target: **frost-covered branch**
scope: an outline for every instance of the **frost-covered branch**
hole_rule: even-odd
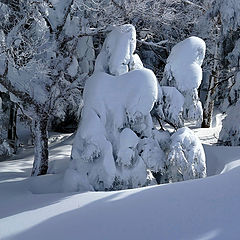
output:
[[[18,89],[14,86],[8,78],[7,76],[8,72],[8,64],[6,64],[6,66],[5,71],[3,75],[0,75],[0,84],[5,88],[11,93],[15,95],[21,101],[25,103],[33,104],[33,105],[37,106],[39,105],[29,94]]]
[[[204,11],[207,11],[207,9],[202,6],[195,3],[191,1],[187,0],[182,0],[184,3],[194,6]]]
[[[164,41],[156,42],[157,43],[150,41],[146,41],[142,39],[141,40],[137,40],[138,43],[153,47],[161,48],[166,49],[166,48],[162,46],[169,42],[168,40],[162,40]]]

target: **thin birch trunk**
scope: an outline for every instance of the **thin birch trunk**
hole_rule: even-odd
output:
[[[34,147],[34,160],[32,172],[32,176],[34,176],[43,175],[47,173],[48,167],[48,133],[47,129],[48,123],[48,116],[43,114],[44,115],[37,115],[35,119],[33,121],[33,127]]]

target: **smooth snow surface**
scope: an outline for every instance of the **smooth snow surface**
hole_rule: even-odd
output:
[[[62,193],[54,193],[62,180],[63,162],[67,163],[69,159],[72,139],[67,140],[51,147],[50,154],[55,170],[59,174],[50,174],[45,176],[28,178],[30,171],[33,156],[31,151],[16,156],[15,160],[0,162],[0,240],[50,240],[55,239],[59,240],[74,239],[94,240],[98,239],[105,240],[111,240],[136,239],[141,240],[152,239],[175,240],[238,240],[240,235],[239,220],[240,208],[239,204],[240,194],[239,188],[240,168],[240,147],[221,147],[205,146],[208,167],[211,171],[210,175],[223,172],[219,175],[197,180],[192,180],[178,183],[120,191],[108,192]],[[135,144],[134,137],[130,143]],[[34,194],[33,190],[37,193],[43,194]]]

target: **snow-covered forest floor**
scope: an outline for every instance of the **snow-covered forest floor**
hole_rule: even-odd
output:
[[[208,178],[122,191],[105,192],[65,193],[61,192],[63,176],[64,171],[68,165],[73,137],[69,134],[52,134],[50,140],[50,166],[48,175],[36,177],[30,177],[33,157],[33,149],[29,147],[9,160],[0,162],[0,240],[10,239],[22,240],[59,239],[109,240],[136,239],[187,240],[234,239],[238,240],[240,235],[239,221],[240,207],[239,203],[240,197],[239,185],[240,169],[240,147],[226,147],[213,145],[216,141],[216,137],[221,127],[221,115],[216,115],[212,129],[193,129],[204,145],[207,161]]]

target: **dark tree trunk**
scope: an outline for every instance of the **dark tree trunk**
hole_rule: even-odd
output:
[[[33,128],[34,148],[34,152],[35,152],[32,172],[32,176],[34,176],[43,175],[47,173],[48,167],[48,129],[47,131],[48,123],[48,115],[46,114],[38,114],[33,121]]]
[[[210,78],[209,88],[207,93],[206,98],[205,104],[203,112],[203,117],[202,128],[210,128],[211,126],[212,119],[214,107],[214,100],[215,90],[217,83],[217,79],[216,74],[218,73],[214,72],[213,72],[211,77]]]
[[[211,126],[213,113],[214,107],[214,103],[215,93],[218,81],[217,61],[218,57],[218,44],[216,41],[215,45],[214,62],[214,64],[211,76],[210,75],[208,91],[206,97],[205,105],[203,111],[203,117],[202,128],[210,128]],[[218,30],[216,30],[216,34],[218,34]]]
[[[17,107],[15,103],[14,102],[10,102],[9,107],[9,114],[8,131],[8,139],[10,143],[11,147],[13,147],[13,148],[16,153],[17,148],[16,143],[17,138],[16,129],[17,112]]]

